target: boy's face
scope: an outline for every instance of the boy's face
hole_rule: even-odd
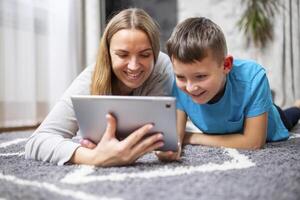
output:
[[[191,97],[193,101],[200,104],[204,104],[208,102],[212,99],[224,88],[226,80],[226,74],[228,74],[231,69],[233,60],[232,56],[227,56],[222,63],[218,63],[212,56],[209,52],[208,56],[201,60],[193,63],[183,63],[173,58],[172,60],[174,72],[176,77],[176,83],[179,88]]]

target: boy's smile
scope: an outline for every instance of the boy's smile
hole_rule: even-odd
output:
[[[227,56],[220,65],[212,56],[210,52],[209,55],[200,61],[196,61],[192,63],[183,63],[176,59],[172,59],[174,71],[176,78],[176,83],[179,88],[191,97],[194,102],[201,104],[207,103],[215,97],[219,92],[223,90],[226,80],[226,76],[231,69],[232,65],[232,56]]]

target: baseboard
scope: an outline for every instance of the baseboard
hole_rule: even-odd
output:
[[[35,124],[37,125],[28,126],[12,127],[0,127],[0,134],[6,132],[12,132],[21,131],[30,130],[34,130],[41,124]]]

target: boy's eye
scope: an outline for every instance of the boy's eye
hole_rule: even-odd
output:
[[[184,76],[176,75],[177,80],[178,79],[182,79],[180,80],[184,79]]]
[[[199,79],[203,79],[208,76],[206,75],[197,75],[196,78]]]

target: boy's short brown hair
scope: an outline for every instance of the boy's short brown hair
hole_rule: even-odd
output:
[[[200,61],[207,56],[210,51],[217,62],[221,63],[227,54],[227,47],[225,37],[220,27],[210,20],[206,18],[202,17],[195,17],[193,18],[189,18],[178,24],[173,31],[172,35],[167,42],[166,46],[168,54],[171,58],[174,58],[184,63],[192,63],[196,61]]]

